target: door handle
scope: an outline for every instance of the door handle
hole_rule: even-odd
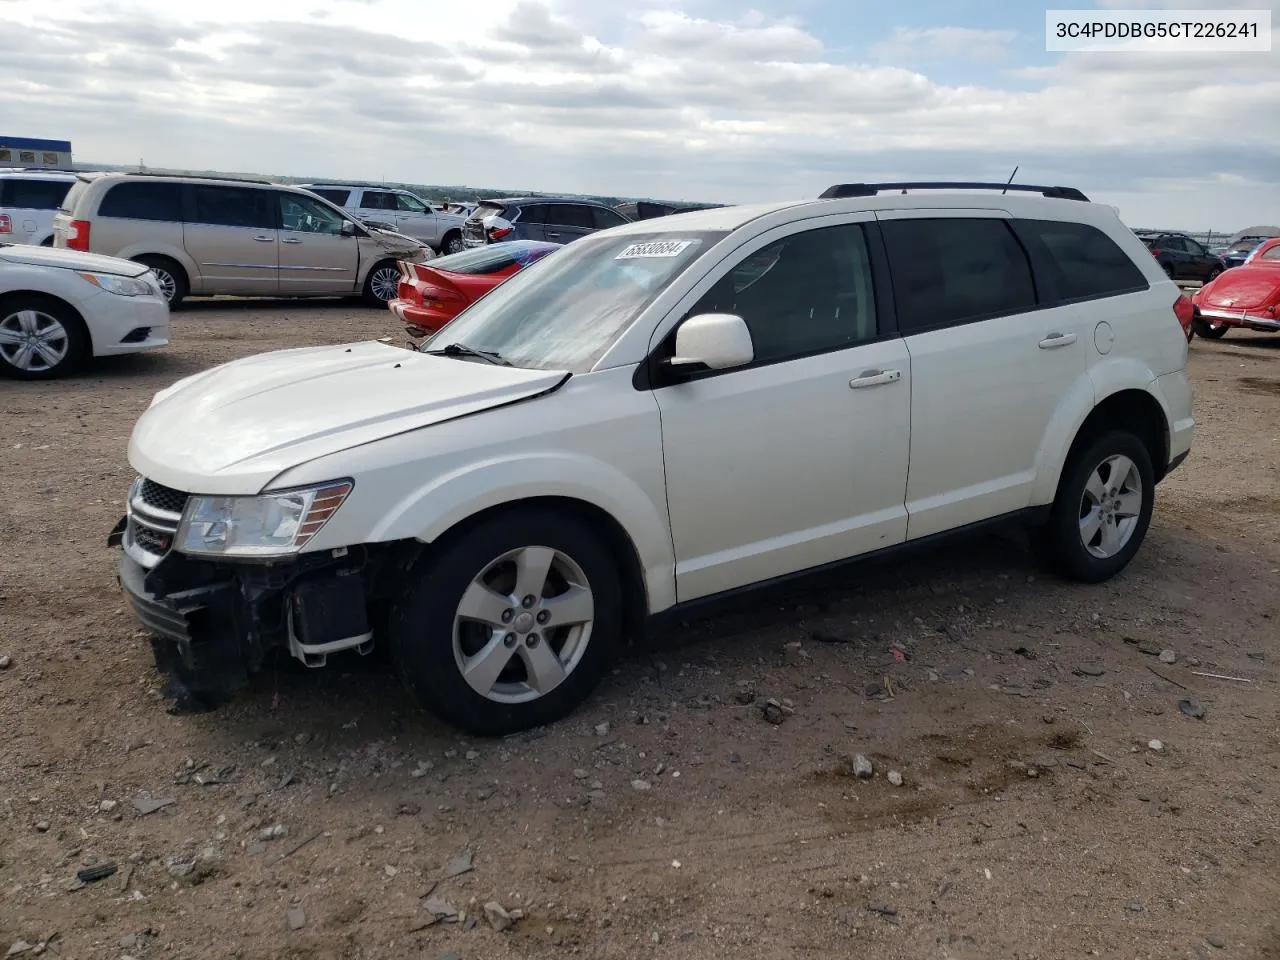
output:
[[[274,237],[266,236],[255,236],[253,239],[258,242],[272,242],[276,239]]]
[[[901,379],[902,374],[900,370],[868,370],[862,372],[858,377],[849,381],[849,388],[857,389],[893,383]]]
[[[299,244],[303,242],[302,240],[294,238],[286,238],[280,241],[283,243],[292,244]]]
[[[557,238],[562,235],[558,232],[549,232],[545,235],[552,238]]]
[[[1072,333],[1061,333],[1055,332],[1050,334],[1044,339],[1039,342],[1040,349],[1052,349],[1070,345],[1076,342],[1076,334]]]

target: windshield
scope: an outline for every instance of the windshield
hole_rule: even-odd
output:
[[[441,349],[452,343],[494,353],[515,366],[586,373],[640,312],[699,255],[726,234],[722,232],[656,232],[650,233],[603,234],[581,238],[518,273],[471,306],[419,348],[425,351]]]

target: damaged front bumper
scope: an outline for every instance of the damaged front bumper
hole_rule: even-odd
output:
[[[369,613],[375,579],[386,554],[375,555],[364,547],[296,556],[271,562],[213,561],[168,551],[146,566],[138,558],[129,516],[113,530],[107,543],[124,547],[118,570],[118,580],[138,622],[151,633],[158,667],[179,679],[188,690],[216,698],[241,689],[274,651],[284,650],[309,667],[324,667],[329,654],[352,649],[364,654],[372,651],[373,633]]]

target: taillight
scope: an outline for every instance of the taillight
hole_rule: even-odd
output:
[[[0,234],[8,234],[12,232],[12,222],[10,216],[0,214]]]
[[[500,240],[511,234],[514,228],[510,227],[491,227],[487,229],[487,234],[490,241]]]
[[[72,220],[66,234],[66,246],[70,249],[84,252],[88,252],[90,247],[90,222],[83,220]]]
[[[1185,294],[1181,294],[1173,305],[1173,311],[1185,334],[1190,334],[1195,314],[1195,308],[1193,303]]]
[[[1161,254],[1161,250],[1157,248],[1151,248],[1150,251],[1153,257],[1157,257]]]

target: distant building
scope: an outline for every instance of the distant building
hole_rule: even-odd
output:
[[[0,167],[33,167],[72,170],[72,146],[69,141],[40,139],[0,135]]]

